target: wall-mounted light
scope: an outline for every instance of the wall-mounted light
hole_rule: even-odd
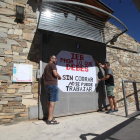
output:
[[[47,9],[44,14],[45,14],[46,17],[51,17],[52,15],[52,14],[51,10]]]
[[[113,44],[117,41],[118,37],[118,34],[116,33],[113,37],[113,38],[110,42],[110,44],[115,45]]]
[[[81,48],[80,44],[77,43],[76,46],[77,49],[80,49]]]
[[[78,17],[76,15],[75,19],[77,22]]]
[[[68,13],[64,13],[65,18],[69,17],[68,16]]]
[[[17,5],[16,8],[16,18],[17,22],[23,22],[24,18],[24,7],[20,6]]]

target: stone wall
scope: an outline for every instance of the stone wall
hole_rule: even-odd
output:
[[[13,122],[25,120],[28,120],[28,107],[31,106],[37,106],[38,102],[38,81],[36,78],[36,72],[38,68],[39,70],[39,50],[40,36],[38,31],[36,30],[37,26],[37,12],[33,12],[33,7],[28,4],[29,0],[0,0],[0,124],[3,123]],[[33,66],[33,82],[31,83],[12,83],[13,64],[15,63],[21,63],[32,64]],[[25,10],[25,18],[23,23],[18,23],[17,24],[15,15],[16,9],[16,5],[23,6]]]
[[[136,41],[131,37],[127,34],[126,33],[120,36],[119,37],[116,42],[114,42],[113,46],[120,47],[121,49],[112,48],[108,46],[107,49],[107,53],[108,61],[109,61],[114,72],[115,88],[114,92],[115,92],[118,101],[118,105],[120,106],[124,105],[123,97],[122,84],[122,80],[139,81],[140,81],[140,62],[139,53],[129,52],[131,51],[124,50],[121,48],[138,51],[140,47],[140,43]],[[128,106],[129,105],[133,103],[134,103],[134,94],[132,83],[125,83],[125,86],[126,96],[132,95],[127,99]],[[140,89],[140,85],[138,84],[137,83],[138,90]]]
[[[137,42],[134,38],[130,37],[127,33],[125,33],[123,34],[117,38],[118,39],[114,42],[111,42],[111,44],[117,46],[121,48],[128,49],[135,51],[139,51],[138,50],[140,46],[139,42]],[[108,27],[108,30],[105,30],[104,28],[105,40],[106,41],[111,40],[113,35],[118,34],[120,34],[122,31],[118,28],[109,22],[106,22],[106,27]],[[109,42],[108,45],[110,44]]]

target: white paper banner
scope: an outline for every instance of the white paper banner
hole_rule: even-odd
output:
[[[27,64],[14,64],[13,67],[13,82],[32,82],[32,77],[33,65]]]
[[[92,57],[91,55],[82,54],[71,52],[65,51],[61,51],[57,56],[57,70],[60,75],[63,78],[60,80],[58,80],[58,87],[59,87],[61,91],[66,92],[93,92],[95,89],[95,84],[97,83],[96,74],[95,62]]]

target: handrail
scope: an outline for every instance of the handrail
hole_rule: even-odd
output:
[[[123,80],[123,82],[127,82],[134,83],[140,83],[140,82],[127,80]]]
[[[139,114],[140,114],[139,100],[138,96],[136,83],[140,83],[140,82],[127,80],[123,80],[122,83],[123,93],[124,99],[125,109],[126,117],[130,117],[135,116]],[[134,91],[135,99],[137,111],[136,112],[129,115],[128,114],[127,102],[126,99],[125,88],[124,84],[125,82],[132,83],[133,83],[133,87]]]

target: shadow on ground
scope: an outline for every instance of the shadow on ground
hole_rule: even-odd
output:
[[[140,134],[139,130],[140,126],[140,120],[133,118],[131,118],[127,120],[120,124],[116,126],[101,134],[96,134],[92,133],[82,134],[80,136],[81,140],[87,140],[87,138],[85,137],[91,136],[96,137],[91,139],[92,140],[136,140],[140,139]]]

